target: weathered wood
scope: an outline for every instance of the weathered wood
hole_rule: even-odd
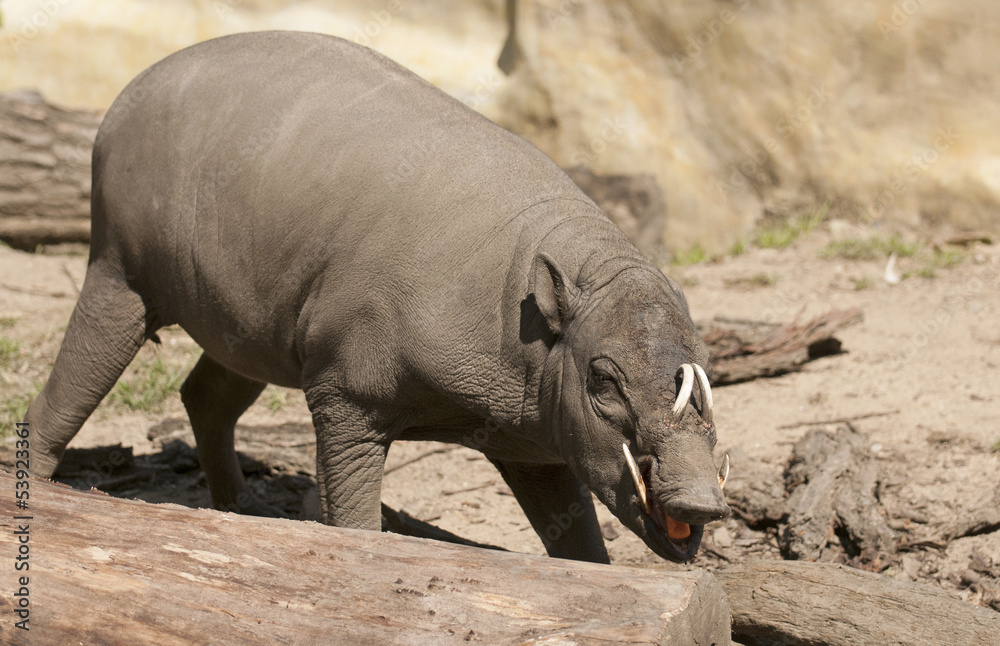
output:
[[[731,468],[729,477],[726,483],[725,494],[728,503],[735,514],[751,528],[757,530],[777,526],[787,518],[785,503],[786,495],[780,475],[766,468],[764,464],[750,457],[742,447],[731,447],[725,452],[729,455]]]
[[[0,93],[0,239],[19,249],[34,250],[37,245],[65,242],[89,242],[90,186],[90,168],[92,145],[102,116],[94,111],[61,109],[47,103],[36,91]],[[662,255],[661,237],[666,205],[661,189],[651,175],[598,175],[583,167],[566,169],[572,179],[597,203],[640,249],[652,257]]]
[[[791,562],[744,561],[719,568],[715,574],[726,590],[733,614],[733,638],[747,645],[761,639],[791,646],[923,646],[934,645],[990,646],[997,644],[1000,633],[1000,613],[965,602],[939,588],[895,579],[834,564]]]
[[[869,439],[849,425],[843,425],[833,433],[817,429],[808,432],[795,444],[792,459],[785,474],[786,488],[790,494],[785,506],[789,518],[779,537],[783,550],[795,559],[815,561],[830,561],[845,556],[860,559],[861,564],[877,563],[886,554],[895,553],[895,538],[880,512],[880,504],[877,497],[878,473],[877,465],[869,450]]]
[[[0,596],[0,642],[42,644],[366,644],[531,643],[730,644],[729,609],[719,583],[705,571],[676,573],[583,563],[474,548],[388,534],[339,529],[308,522],[246,517],[167,504],[155,505],[77,491],[45,481],[30,480],[30,635],[13,627],[11,594]],[[0,498],[2,553],[13,554],[14,479],[0,472],[0,490],[11,493]]]
[[[19,91],[0,95],[0,239],[17,248],[32,250],[39,244],[68,241],[85,242],[89,239],[91,149],[101,117],[94,111],[66,110],[47,104],[36,91]]]
[[[723,385],[742,382],[762,377],[776,376],[800,369],[808,361],[840,352],[842,343],[832,335],[838,330],[862,320],[862,312],[857,307],[845,310],[834,310],[813,319],[804,324],[791,323],[778,327],[765,324],[726,324],[719,321],[698,324],[698,329],[709,348],[714,385]]]
[[[963,537],[994,532],[1000,530],[1000,485],[991,494],[969,507],[959,511],[955,520],[946,525],[944,533],[946,540],[952,540]]]
[[[90,235],[90,217],[84,218],[79,217],[69,218],[9,217],[0,217],[0,239],[15,248],[32,251],[39,245],[74,242],[79,243],[89,243]]]

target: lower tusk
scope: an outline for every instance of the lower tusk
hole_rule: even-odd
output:
[[[698,377],[704,397],[705,406],[702,412],[704,420],[708,424],[712,424],[713,420],[713,398],[708,378],[704,369],[698,364],[694,364],[693,368]]]
[[[650,514],[650,509],[647,498],[646,489],[641,475],[627,444],[623,443],[623,450],[627,464],[640,499],[641,505],[645,513]]]
[[[724,457],[718,476],[718,478],[720,489],[724,489],[725,484],[728,478],[730,467],[730,460],[728,452]]]
[[[679,369],[683,372],[682,383],[673,407],[672,412],[673,421],[675,422],[679,420],[690,399],[693,387],[693,370],[691,364],[686,363],[681,365]]]

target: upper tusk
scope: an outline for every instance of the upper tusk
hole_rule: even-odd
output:
[[[690,364],[685,363],[681,365],[679,369],[683,371],[682,383],[673,407],[672,412],[673,421],[678,421],[688,403],[692,392],[693,384],[693,370]]]
[[[627,464],[639,496],[642,508],[649,515],[650,509],[644,483],[638,468],[630,451],[626,443],[623,443],[623,450]]]
[[[712,424],[713,420],[713,398],[708,378],[704,369],[698,364],[694,364],[693,366],[700,382],[705,402],[705,410],[702,411],[704,420],[708,424]]]
[[[728,478],[730,467],[730,460],[729,455],[730,454],[726,453],[723,460],[718,476],[718,478],[720,489],[724,489],[725,484]]]

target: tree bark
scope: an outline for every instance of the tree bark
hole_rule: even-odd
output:
[[[679,573],[599,565],[481,549],[389,534],[340,529],[302,521],[255,518],[166,504],[156,505],[82,492],[41,480],[30,480],[30,510],[14,510],[14,477],[0,472],[0,508],[3,514],[2,553],[14,561],[17,522],[30,525],[30,633],[14,628],[13,595],[0,596],[0,642],[42,644],[94,643],[191,644],[444,644],[457,643],[512,644],[531,643],[730,644],[729,608],[719,583],[704,570]],[[27,513],[31,520],[10,520]]]
[[[931,644],[973,646],[994,646],[1000,634],[1000,613],[965,602],[938,588],[889,578],[840,565],[802,562],[745,561],[720,568],[714,573],[725,589],[733,614],[733,638],[741,643],[752,644],[759,640],[771,640],[790,646],[927,646]]]

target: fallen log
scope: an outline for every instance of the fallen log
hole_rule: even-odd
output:
[[[90,217],[57,218],[24,217],[0,217],[0,239],[15,248],[32,252],[38,245],[68,243],[90,243]]]
[[[809,361],[841,352],[841,342],[833,336],[836,331],[861,321],[863,316],[859,308],[852,308],[845,310],[834,310],[801,324],[795,322],[779,326],[764,323],[716,321],[698,324],[698,330],[709,349],[713,376],[713,385],[726,385],[764,377],[772,377],[798,370]]]
[[[32,251],[39,245],[66,242],[89,242],[91,151],[101,117],[98,112],[87,110],[65,110],[49,104],[35,90],[0,94],[0,239],[16,248]],[[644,253],[654,258],[662,255],[662,232],[666,206],[662,191],[651,175],[598,175],[583,166],[568,168],[567,173],[607,214]]]
[[[992,493],[977,503],[959,512],[954,520],[946,525],[944,534],[945,540],[952,540],[963,537],[989,533],[1000,530],[1000,485]]]
[[[760,530],[770,527],[777,527],[787,519],[787,513],[785,507],[785,494],[780,475],[766,468],[764,464],[750,457],[742,447],[737,446],[728,448],[726,453],[730,458],[731,469],[729,477],[726,482],[725,496],[734,514],[746,523],[751,529]]]
[[[39,244],[70,241],[87,242],[89,235],[91,150],[101,117],[94,111],[62,109],[48,104],[36,91],[20,91],[0,95],[0,239],[16,248],[32,250]]]
[[[733,639],[743,643],[778,643],[790,646],[925,646],[933,644],[960,644],[964,646],[990,646],[996,644],[1000,629],[1000,613],[965,602],[939,588],[890,578],[840,565],[782,561],[744,561],[721,567],[714,573],[725,589],[733,614]]]
[[[809,431],[795,444],[791,461],[785,473],[786,489],[790,494],[784,506],[788,514],[787,523],[779,534],[779,542],[784,553],[795,559],[814,561],[831,561],[847,557],[858,564],[880,569],[883,559],[896,553],[895,536],[884,520],[877,494],[878,467],[869,450],[869,439],[849,425],[842,425],[833,433],[818,429]]]
[[[30,633],[14,628],[14,599],[9,593],[0,597],[0,642],[17,644],[116,643],[157,644],[441,644],[473,642],[495,644],[619,643],[642,644],[730,644],[729,609],[719,583],[706,571],[669,572],[600,565],[473,548],[396,535],[334,528],[308,522],[246,517],[226,513],[120,499],[33,479],[30,483],[30,510],[14,510],[14,495],[1,496],[3,553],[14,556],[16,522],[29,525]],[[15,492],[14,477],[0,472],[0,491]],[[28,513],[30,520],[10,520]]]

